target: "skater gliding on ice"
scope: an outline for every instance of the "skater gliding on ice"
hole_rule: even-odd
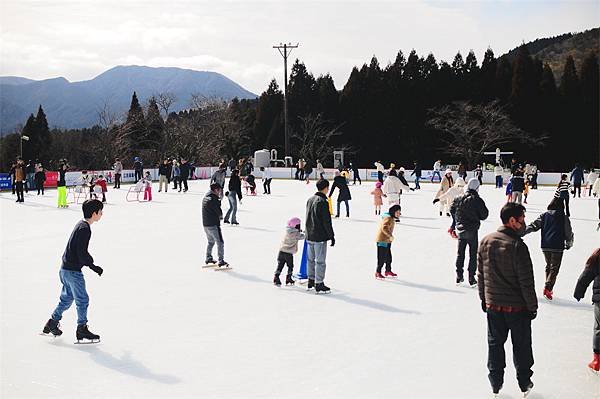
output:
[[[399,218],[401,213],[401,209],[400,205],[394,205],[389,208],[388,212],[384,213],[381,220],[376,237],[377,253],[377,266],[375,276],[378,279],[383,279],[386,277],[395,277],[398,275],[393,272],[391,267],[392,261],[391,245],[394,238],[393,235],[394,228],[396,223],[395,220]],[[384,264],[385,266],[385,275],[381,274]]]
[[[211,183],[210,190],[203,199],[202,206],[202,217],[204,230],[208,241],[206,253],[205,264],[215,264],[212,254],[213,246],[217,243],[218,263],[218,267],[227,267],[228,263],[224,259],[224,242],[220,226],[220,221],[222,217],[221,203],[222,189],[218,183]]]
[[[86,265],[100,276],[104,273],[102,268],[94,264],[94,260],[88,251],[88,246],[91,235],[91,225],[101,219],[103,214],[103,204],[99,200],[89,199],[84,202],[82,206],[84,218],[77,223],[70,237],[62,258],[62,266],[59,274],[62,285],[62,289],[59,303],[43,329],[43,333],[58,336],[62,334],[59,323],[63,314],[75,300],[78,316],[76,334],[77,341],[86,340],[96,342],[100,339],[99,335],[90,332],[87,325],[87,311],[89,299],[86,289],[84,276],[81,270]]]

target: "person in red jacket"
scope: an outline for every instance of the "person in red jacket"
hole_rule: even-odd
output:
[[[105,194],[107,191],[107,184],[105,179],[101,173],[98,178],[95,182],[95,185],[99,187],[100,187],[102,195],[102,202],[104,203],[106,202],[106,198]]]

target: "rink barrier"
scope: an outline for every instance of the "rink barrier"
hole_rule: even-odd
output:
[[[570,176],[570,171],[566,172],[550,172],[538,173],[537,185],[557,185],[560,180],[560,176],[564,173]],[[271,173],[274,179],[294,179],[296,168],[275,167],[271,167]],[[204,167],[195,167],[193,178],[189,180],[206,179],[210,179],[214,172],[218,170],[218,166],[206,166]],[[377,169],[359,169],[359,175],[362,181],[377,181]],[[65,178],[67,186],[74,186],[79,183],[81,176],[81,171],[66,172]],[[114,170],[88,170],[88,174],[102,174],[105,178],[109,186],[114,182]],[[46,171],[47,179],[44,185],[45,189],[55,187],[58,179],[58,172],[50,171]],[[0,173],[0,190],[11,190],[10,174],[6,173]],[[135,174],[134,170],[122,170],[121,179],[121,183],[134,183],[135,179]],[[484,184],[495,184],[495,175],[493,171],[484,171],[482,180]],[[429,183],[433,172],[432,170],[422,170],[421,183]],[[332,168],[326,168],[324,172],[324,177],[329,180],[333,180],[336,169]],[[159,174],[157,168],[143,169],[144,173],[149,170],[153,181],[158,181]],[[404,175],[407,181],[414,184],[415,177],[411,176],[412,170],[406,169]],[[510,172],[505,172],[503,176],[504,186],[510,178]],[[311,180],[317,180],[317,173],[314,169],[310,176]],[[467,180],[475,176],[473,170],[467,173]],[[253,172],[258,179],[262,173],[257,169]],[[458,178],[458,173],[455,171],[452,172],[454,179]],[[351,172],[349,181],[353,181],[353,176]],[[439,181],[436,176],[434,182],[436,185]],[[585,174],[585,182],[589,174]],[[440,172],[443,176],[444,169]],[[226,177],[230,176],[229,170]]]

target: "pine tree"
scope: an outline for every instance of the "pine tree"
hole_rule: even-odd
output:
[[[485,53],[481,68],[481,98],[484,102],[488,102],[495,98],[495,82],[497,65],[497,61],[491,48],[488,48]]]
[[[121,158],[126,159],[130,156],[138,154],[139,152],[144,146],[146,131],[144,116],[143,111],[139,103],[136,92],[134,91],[131,102],[126,121],[121,127],[116,137],[115,144],[117,153]]]
[[[480,74],[480,69],[478,65],[477,59],[473,51],[474,50],[470,50],[465,60],[464,68],[465,74],[464,73],[465,87],[465,94],[468,99],[479,99],[481,91]]]
[[[258,147],[267,148],[278,147],[281,151],[284,145],[283,114],[283,108],[284,96],[275,79],[272,79],[266,91],[261,94],[258,101],[254,134],[254,140]]]
[[[535,75],[533,59],[532,59],[526,46],[522,45],[519,49],[513,67],[511,98],[511,102],[518,108],[525,106],[534,100],[537,89],[535,82]]]
[[[36,121],[34,115],[30,114],[21,132],[22,147],[22,151],[21,156],[25,161],[35,158],[39,150],[40,141],[37,136]],[[23,140],[23,136],[27,137],[28,139]]]
[[[151,97],[148,103],[148,107],[145,120],[146,133],[141,147],[146,149],[161,150],[164,136],[164,123],[155,97]],[[163,157],[165,154],[161,154]]]
[[[510,64],[505,57],[501,57],[499,60],[496,71],[495,80],[495,93],[497,98],[503,101],[507,101],[510,96],[512,84],[512,68]]]
[[[566,59],[561,79],[560,90],[561,95],[564,96],[567,101],[575,101],[578,97],[580,93],[580,87],[576,69],[573,57],[570,54]]]

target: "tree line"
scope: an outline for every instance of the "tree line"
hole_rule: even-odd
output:
[[[571,56],[566,57],[560,81],[556,82],[551,67],[530,55],[527,46],[522,45],[512,61],[505,57],[496,58],[491,48],[486,51],[480,64],[472,50],[464,58],[459,51],[451,63],[436,60],[432,53],[422,58],[413,49],[406,58],[400,50],[394,61],[382,67],[375,56],[366,64],[353,68],[343,89],[338,91],[331,76],[327,74],[316,77],[297,59],[291,69],[288,90],[288,123],[291,134],[292,157],[331,163],[332,149],[345,149],[348,158],[364,168],[377,160],[410,166],[415,159],[426,165],[441,157],[447,163],[466,162],[470,168],[477,162],[494,160],[484,158],[483,151],[493,151],[496,145],[515,152],[518,158],[536,162],[542,170],[563,170],[578,162],[587,167],[599,165],[600,73],[597,53],[589,53],[578,71]],[[238,158],[252,154],[255,149],[275,148],[283,155],[284,136],[283,93],[274,78],[258,99],[223,101],[192,95],[188,110],[177,112],[168,111],[175,99],[171,93],[158,93],[142,106],[133,92],[129,113],[122,118],[111,114],[106,107],[98,112],[99,125],[85,129],[48,129],[48,123],[41,105],[36,116],[31,115],[19,132],[5,137],[0,142],[3,169],[18,153],[19,133],[31,138],[23,147],[24,159],[40,158],[49,161],[67,157],[71,164],[81,168],[106,168],[116,156],[127,161],[137,154],[151,164],[167,157],[182,156],[201,164],[214,164],[220,159]]]

